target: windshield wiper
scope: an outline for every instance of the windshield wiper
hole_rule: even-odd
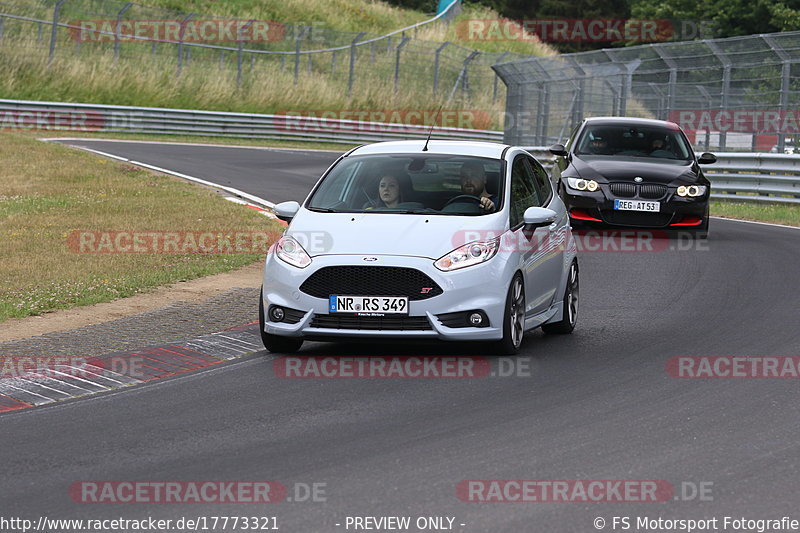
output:
[[[309,207],[308,209],[315,212],[334,213],[338,212],[337,211],[331,208],[317,207]]]

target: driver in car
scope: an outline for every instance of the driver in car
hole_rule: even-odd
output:
[[[498,202],[496,195],[490,195],[486,189],[486,182],[487,180],[484,167],[480,162],[474,161],[467,161],[462,166],[460,170],[461,189],[463,194],[474,196],[480,199],[480,207],[484,210],[490,212],[494,211]]]

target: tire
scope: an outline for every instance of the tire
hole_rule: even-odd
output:
[[[512,355],[517,354],[522,343],[524,335],[525,295],[523,282],[520,274],[516,274],[512,280],[507,295],[503,323],[503,338],[496,345],[497,351],[502,355]]]
[[[579,288],[579,270],[577,260],[573,260],[567,278],[563,302],[563,309],[562,320],[557,322],[542,324],[542,330],[548,334],[569,334],[573,332],[577,319]]]
[[[264,331],[265,323],[265,314],[263,302],[263,288],[259,298],[259,328],[263,345],[270,353],[293,353],[298,351],[301,347],[303,343],[303,339],[298,337],[286,337],[269,334]]]

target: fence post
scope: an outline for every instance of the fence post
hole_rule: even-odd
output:
[[[728,111],[731,76],[731,72],[732,62],[728,56],[722,51],[714,41],[708,40],[703,42],[709,47],[713,54],[723,66],[723,73],[721,91],[721,99],[720,106],[723,111]],[[719,147],[724,148],[726,144],[726,132],[723,128],[719,133]],[[710,138],[710,133],[709,131],[706,138]]]
[[[237,33],[238,48],[237,53],[237,87],[241,87],[242,75],[243,49],[244,36],[243,32],[253,24],[254,20],[250,19],[244,26],[238,26]]]
[[[299,78],[301,42],[305,35],[309,29],[309,27],[305,26],[298,35],[296,39],[295,54],[294,76],[294,80],[295,86],[298,82]]]
[[[0,42],[3,38],[4,32],[4,25],[5,17],[0,16]]]
[[[335,76],[336,70],[336,61],[337,51],[333,49],[332,53],[331,62],[331,77]]]
[[[396,56],[394,78],[394,90],[395,94],[399,91],[399,80],[400,64],[401,50],[411,39],[407,37],[403,37],[401,43],[397,46],[396,51]]]
[[[438,91],[439,79],[439,72],[440,56],[442,51],[452,43],[446,42],[440,46],[435,50],[434,68],[433,91],[434,97]]]
[[[658,45],[654,45],[652,49],[653,49],[669,68],[669,78],[667,96],[667,108],[664,116],[658,117],[663,120],[667,120],[669,112],[673,111],[675,103],[677,87],[677,83],[678,67],[675,61],[663,53]]]
[[[352,95],[352,91],[354,82],[354,75],[356,56],[356,43],[364,36],[366,32],[361,32],[351,41],[350,52],[350,59],[348,79],[348,96]]]
[[[498,82],[498,77],[496,74],[493,81],[493,93],[492,100],[494,104],[497,98]],[[502,61],[510,52],[505,52],[500,56],[498,57],[494,64],[496,65],[502,62]]]
[[[220,71],[223,70],[224,66],[224,50],[220,50],[219,55],[219,69]]]
[[[475,50],[464,60],[463,66],[462,91],[466,93],[468,99],[472,98],[471,97],[471,92],[469,88],[468,69],[470,62],[482,52]]]
[[[118,61],[120,49],[120,42],[121,20],[124,14],[133,4],[132,2],[127,2],[124,6],[117,14],[115,29],[114,59],[115,65]]]
[[[60,10],[62,6],[67,0],[58,0],[54,8],[49,53],[49,62],[52,62],[54,56],[57,37],[58,22],[60,14]]]
[[[468,82],[466,82],[467,71],[469,63],[475,57],[481,53],[477,50],[473,50],[470,54],[462,63],[462,68],[452,89],[448,98],[447,102],[449,103],[452,99],[459,85],[467,92],[469,96]]]
[[[785,113],[788,111],[789,96],[790,88],[791,62],[791,57],[782,46],[777,43],[771,36],[763,35],[762,38],[770,46],[773,51],[782,60],[781,77],[781,86],[779,95],[780,101],[780,110]],[[778,131],[778,142],[777,149],[778,153],[784,153],[785,147],[785,131]],[[755,144],[756,137],[754,133],[753,139]]]
[[[176,77],[180,77],[183,65],[183,41],[185,30],[186,25],[193,16],[194,18],[195,13],[191,13],[181,22],[179,32],[178,55],[178,66],[177,70]]]

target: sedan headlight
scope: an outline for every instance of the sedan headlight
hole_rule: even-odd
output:
[[[455,249],[434,262],[434,266],[440,270],[445,271],[451,271],[479,264],[489,260],[497,253],[499,246],[499,238],[488,241],[477,241],[469,243]]]
[[[689,186],[679,186],[677,190],[678,196],[685,197],[698,197],[704,195],[707,187],[702,185],[691,185]]]
[[[283,236],[275,245],[275,250],[276,256],[285,262],[293,266],[300,268],[305,268],[312,262],[311,258],[301,245],[295,239],[290,236]]]
[[[566,178],[569,187],[576,190],[582,191],[586,190],[590,192],[596,191],[599,187],[598,183],[594,180],[588,180],[581,178]]]

